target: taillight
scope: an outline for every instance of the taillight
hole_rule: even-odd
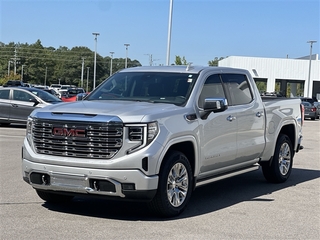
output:
[[[305,109],[303,104],[300,104],[301,116],[301,125],[303,125],[304,121],[304,115]]]
[[[316,112],[316,107],[314,107],[310,110],[313,112]]]

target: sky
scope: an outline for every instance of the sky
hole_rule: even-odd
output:
[[[11,42],[32,44],[39,40],[44,47],[66,47],[70,48],[84,46],[94,51],[97,46],[97,53],[103,57],[111,56],[110,52],[114,52],[113,58],[123,58],[127,56],[132,60],[137,60],[143,65],[149,65],[151,55],[153,65],[166,64],[168,56],[170,64],[174,63],[175,56],[185,57],[187,62],[191,62],[195,65],[208,65],[208,61],[227,56],[244,56],[272,58],[297,58],[310,55],[310,40],[315,40],[312,50],[312,54],[319,54],[320,36],[320,0],[172,0],[171,35],[169,31],[170,0],[0,0],[0,42],[7,44]],[[92,33],[99,33],[96,42]],[[127,51],[124,44],[130,44]]]

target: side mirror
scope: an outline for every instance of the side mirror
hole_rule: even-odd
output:
[[[222,112],[229,108],[228,107],[227,99],[223,98],[206,98],[205,100],[204,98],[203,111],[201,114],[201,118],[203,119],[207,119],[211,112],[217,113],[215,112]]]
[[[30,101],[28,102],[32,102],[35,104],[32,106],[35,106],[39,104],[39,101],[37,99],[33,98],[28,100]]]

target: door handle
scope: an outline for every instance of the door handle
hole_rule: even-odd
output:
[[[231,122],[234,120],[236,120],[236,117],[231,115],[227,117],[227,120]]]

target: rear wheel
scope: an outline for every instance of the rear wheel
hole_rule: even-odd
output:
[[[283,134],[280,134],[277,141],[273,158],[271,164],[267,163],[262,165],[262,169],[264,176],[265,177],[267,181],[275,183],[281,183],[286,181],[289,177],[291,173],[293,162],[293,151],[292,144],[290,140],[287,135]]]
[[[185,208],[190,198],[192,190],[193,182],[192,170],[189,162],[187,158],[183,153],[176,151],[172,151],[167,154],[164,160],[163,166],[161,169],[159,176],[158,190],[153,200],[149,204],[150,209],[160,216],[165,217],[172,217],[180,214]]]
[[[40,198],[45,201],[51,203],[61,203],[68,202],[72,200],[74,196],[69,195],[65,195],[59,194],[54,193],[41,190],[36,190],[37,193]]]

